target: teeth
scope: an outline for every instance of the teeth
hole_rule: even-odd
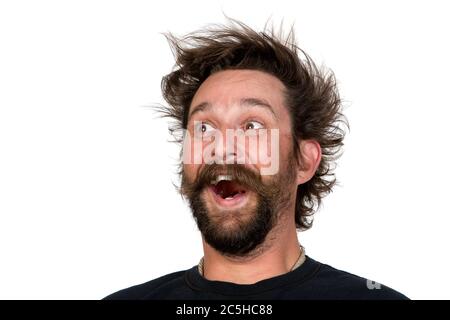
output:
[[[216,185],[217,185],[218,182],[223,181],[230,181],[232,180],[232,176],[230,175],[219,175],[215,180],[211,181],[211,184]]]

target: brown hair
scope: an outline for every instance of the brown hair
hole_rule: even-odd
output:
[[[297,187],[295,225],[301,230],[309,229],[312,225],[312,216],[321,203],[321,199],[331,191],[336,182],[334,171],[336,159],[340,156],[345,132],[338,124],[343,124],[349,128],[347,120],[342,113],[342,106],[333,72],[320,70],[308,55],[296,45],[293,27],[283,41],[282,30],[276,36],[273,27],[269,30],[266,26],[263,32],[257,32],[237,20],[229,19],[230,25],[213,25],[180,38],[176,37],[169,33],[165,35],[169,42],[176,61],[175,70],[163,77],[161,85],[163,96],[170,106],[161,108],[162,114],[175,120],[175,125],[169,129],[172,133],[179,129],[186,129],[190,104],[199,86],[214,72],[233,69],[247,69],[263,71],[277,77],[285,86],[285,103],[290,112],[295,154],[301,156],[299,141],[303,139],[312,139],[317,141],[322,149],[322,159],[313,177],[307,182]]]

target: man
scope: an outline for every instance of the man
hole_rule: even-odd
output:
[[[335,180],[332,167],[342,147],[345,132],[341,126],[347,126],[333,74],[320,71],[306,54],[296,46],[293,31],[284,40],[272,31],[256,32],[242,23],[233,20],[229,26],[217,26],[179,39],[171,35],[167,36],[176,58],[176,69],[162,79],[163,95],[169,106],[163,109],[164,115],[175,119],[177,125],[171,131],[182,130],[181,193],[188,201],[203,240],[204,256],[196,266],[112,294],[105,299],[391,299],[407,299],[404,295],[385,286],[337,269],[308,257],[297,239],[297,230],[305,230],[311,227],[313,214],[324,196],[332,190]]]

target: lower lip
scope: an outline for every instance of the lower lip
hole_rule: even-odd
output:
[[[227,208],[234,208],[243,206],[248,200],[248,192],[236,194],[233,198],[229,199],[225,199],[220,196],[215,192],[213,187],[208,187],[208,191],[212,196],[213,199],[219,206]]]

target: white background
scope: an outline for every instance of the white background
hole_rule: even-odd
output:
[[[160,77],[170,72],[174,61],[162,33],[168,31],[181,35],[212,23],[225,23],[224,13],[260,30],[271,15],[273,22],[295,23],[299,45],[319,63],[331,67],[338,79],[351,129],[346,138],[345,152],[336,171],[340,184],[325,200],[312,229],[299,235],[308,255],[317,260],[388,285],[414,299],[448,298],[450,262],[447,247],[449,243],[449,153],[448,149],[450,49],[448,38],[450,26],[446,1],[252,1],[0,1],[0,299],[98,299],[117,290],[176,271],[193,267],[202,255],[200,237],[188,208],[171,184],[178,182],[176,171],[178,147],[168,142],[167,122],[157,118],[148,106],[162,101],[160,91]]]

